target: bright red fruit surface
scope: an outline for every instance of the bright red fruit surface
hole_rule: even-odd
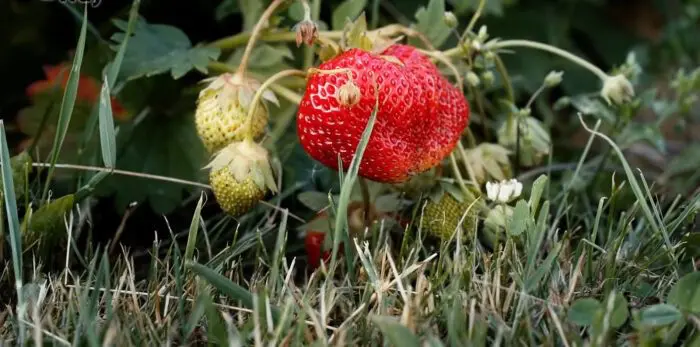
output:
[[[379,104],[376,122],[360,166],[359,175],[378,182],[398,183],[435,166],[452,151],[469,121],[469,105],[461,92],[442,76],[434,64],[424,55],[411,46],[394,44],[378,55],[359,49],[351,49],[320,65],[320,70],[348,69],[352,71],[353,81],[359,88],[361,96],[360,101],[352,106],[342,106],[337,99],[338,90],[348,79],[347,74],[341,73],[326,74],[316,73],[309,77],[305,93],[299,107],[297,118],[297,129],[301,144],[309,155],[326,166],[338,170],[338,154],[342,160],[344,171],[349,167],[363,132],[375,105],[375,80],[378,87]]]
[[[312,269],[317,268],[320,264],[321,259],[322,257],[324,262],[329,262],[331,254],[330,250],[324,250],[323,245],[325,237],[325,233],[311,230],[306,232],[305,241],[305,249],[307,254],[308,260],[308,266]]]

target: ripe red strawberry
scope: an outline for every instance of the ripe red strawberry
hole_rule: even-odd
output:
[[[301,144],[309,155],[326,166],[337,170],[338,154],[342,160],[344,171],[348,168],[375,104],[375,80],[379,90],[379,104],[376,122],[360,166],[359,175],[378,182],[395,183],[406,181],[410,176],[424,171],[437,165],[454,148],[469,120],[469,106],[462,93],[445,79],[433,63],[424,55],[411,46],[394,44],[378,54],[356,48],[351,49],[321,64],[318,68],[323,71],[348,68],[352,74],[352,81],[359,89],[359,100],[356,104],[344,105],[338,99],[338,92],[348,81],[348,73],[316,73],[310,76],[297,116],[297,129]]]
[[[323,245],[325,237],[325,233],[317,231],[310,230],[306,232],[305,241],[305,249],[307,254],[308,260],[308,264],[311,269],[317,268],[320,264],[321,256],[323,256],[323,261],[325,262],[329,260],[331,255],[329,250],[323,250]]]

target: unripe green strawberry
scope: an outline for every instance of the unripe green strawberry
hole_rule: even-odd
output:
[[[211,168],[210,175],[210,184],[215,197],[222,210],[235,217],[241,216],[252,209],[265,195],[268,190],[273,192],[277,191],[267,151],[264,147],[250,140],[245,140],[240,142],[235,142],[223,148],[207,167]]]
[[[452,194],[445,192],[437,201],[429,198],[424,208],[421,223],[421,228],[429,234],[440,239],[446,240],[451,238],[453,234],[457,231],[458,224],[463,217],[462,226],[463,230],[462,239],[462,243],[471,240],[477,227],[477,219],[479,208],[478,204],[474,204],[474,197],[465,197],[462,202],[458,201]],[[468,214],[464,217],[465,212]]]
[[[250,129],[246,129],[246,120],[249,109],[252,105],[253,96],[260,85],[256,80],[226,73],[207,81],[212,82],[200,92],[195,113],[196,129],[205,146],[210,153],[216,152],[230,143],[243,140],[250,131],[251,138],[256,138],[263,134],[269,118],[268,110],[262,100],[258,101],[254,112]]]
[[[223,168],[210,173],[210,183],[215,196],[222,210],[233,216],[239,216],[244,214],[254,207],[256,203],[265,197],[265,191],[255,184],[253,180],[247,177],[243,182],[236,181],[231,171],[227,168]]]

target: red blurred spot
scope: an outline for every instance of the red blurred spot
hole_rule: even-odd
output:
[[[43,68],[46,79],[33,82],[27,87],[26,92],[27,96],[31,98],[60,84],[61,91],[65,91],[67,85],[70,72],[71,64],[63,62],[56,65],[45,65]],[[92,77],[80,74],[76,99],[82,101],[92,104],[99,102],[101,87],[101,83]],[[114,118],[121,120],[126,119],[126,111],[120,103],[112,96],[111,101],[112,110]]]

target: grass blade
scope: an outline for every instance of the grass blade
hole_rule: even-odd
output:
[[[105,167],[112,168],[116,167],[116,143],[115,130],[111,102],[110,89],[107,76],[105,76],[101,90],[99,106],[99,120],[100,140],[103,160]]]
[[[18,303],[17,306],[19,322],[22,322],[24,317],[24,305],[22,292],[23,281],[22,268],[23,270],[22,258],[22,245],[20,225],[17,209],[16,197],[11,162],[5,130],[4,120],[0,119],[0,146],[2,146],[1,160],[2,164],[1,173],[4,196],[4,202],[8,224],[8,229],[10,237],[11,250],[13,267],[15,278],[15,285]],[[24,343],[24,328],[20,325],[20,344]]]
[[[123,59],[124,58],[128,42],[130,37],[133,32],[138,15],[138,11],[140,4],[141,0],[134,0],[131,7],[128,20],[127,27],[124,37],[116,54],[114,60],[109,66],[107,75],[107,79],[109,86],[113,88],[116,82]]]
[[[42,200],[46,200],[55,166],[68,130],[75,104],[79,82],[80,72],[85,48],[87,21],[87,6],[85,6],[83,20],[74,58],[63,97],[61,105],[56,132],[53,145],[51,152],[50,165],[46,179],[46,181],[42,195]]]
[[[203,206],[204,200],[204,193],[202,192],[199,199],[190,225],[186,247],[184,257],[186,261],[192,261],[196,244],[198,233],[201,217],[201,211]]]
[[[211,269],[201,264],[188,261],[186,264],[187,267],[198,275],[203,278],[216,288],[223,294],[233,300],[239,300],[245,308],[252,310],[253,309],[254,301],[252,293]],[[271,307],[273,321],[276,323],[279,317],[279,310],[275,307]]]
[[[282,216],[279,227],[275,246],[273,256],[268,287],[271,293],[275,293],[278,283],[282,258],[284,254],[285,246],[287,239],[287,228],[289,212],[288,209],[282,209]]]
[[[375,94],[375,105],[358,145],[354,156],[347,173],[344,177],[338,202],[334,232],[333,237],[333,245],[331,259],[331,267],[329,273],[331,278],[335,269],[338,249],[341,241],[345,239],[345,251],[348,268],[348,273],[354,273],[353,268],[352,255],[353,248],[349,241],[347,218],[347,210],[350,198],[359,169],[362,157],[367,146],[376,120],[379,100],[377,87]]]
[[[604,134],[589,128],[584,121],[581,114],[579,114],[579,119],[585,130],[605,140],[614,150],[623,166],[625,173],[635,196],[640,203],[644,216],[647,221],[655,233],[662,236],[667,247],[670,255],[674,262],[674,267],[677,271],[678,264],[676,255],[672,244],[663,224],[659,225],[655,216],[652,211],[652,209],[649,205],[646,196],[636,178],[636,176],[630,167],[619,147],[615,143],[614,141]]]

